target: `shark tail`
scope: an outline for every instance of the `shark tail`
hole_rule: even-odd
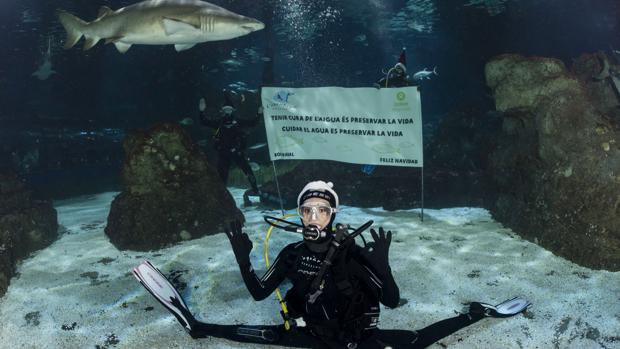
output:
[[[433,70],[433,73],[438,76],[439,75],[437,71],[437,66],[435,66]]]
[[[67,33],[67,36],[64,44],[64,48],[67,49],[72,48],[80,39],[83,35],[83,30],[88,24],[88,22],[84,21],[77,17],[63,10],[58,10],[57,13],[60,21]],[[85,45],[85,48],[88,43],[88,41]]]

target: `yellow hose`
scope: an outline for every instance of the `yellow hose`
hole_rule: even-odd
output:
[[[283,312],[285,321],[284,325],[286,330],[290,330],[291,326],[288,320],[286,320],[288,314],[288,310],[284,301],[281,295],[279,288],[276,288],[276,293]],[[264,245],[264,255],[266,266],[269,269],[268,247],[268,243],[271,232],[274,226],[270,226],[266,235]],[[288,214],[281,217],[281,219],[285,219],[292,216],[299,216],[295,213],[293,214]]]

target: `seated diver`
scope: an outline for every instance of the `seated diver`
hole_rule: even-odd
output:
[[[352,240],[340,240],[341,245],[334,243],[335,235],[332,227],[339,204],[339,199],[331,183],[316,181],[307,184],[298,196],[298,210],[304,230],[304,240],[287,245],[260,279],[256,274],[248,257],[253,246],[247,234],[242,232],[240,222],[232,223],[226,233],[230,241],[244,281],[255,301],[265,299],[286,279],[291,281],[292,287],[286,294],[284,301],[289,311],[288,319],[295,325],[288,331],[284,325],[259,326],[210,324],[195,320],[181,297],[160,272],[146,261],[133,271],[143,284],[168,310],[173,313],[193,338],[217,337],[236,341],[305,348],[424,348],[449,335],[486,317],[510,317],[523,311],[531,304],[522,298],[513,298],[495,306],[477,302],[470,303],[468,311],[455,317],[443,320],[417,331],[378,329],[379,302],[390,308],[398,307],[399,300],[399,290],[392,275],[388,255],[392,232],[370,230],[374,241],[361,248]]]
[[[229,94],[225,92],[225,101],[220,111],[221,115],[220,119],[213,119],[209,118],[205,111],[207,106],[202,98],[199,105],[201,123],[208,127],[217,130],[213,136],[215,149],[218,151],[218,158],[217,167],[218,173],[223,182],[227,182],[231,161],[235,162],[240,169],[244,172],[250,184],[251,189],[246,191],[243,197],[245,206],[250,206],[251,202],[248,197],[260,195],[260,191],[257,185],[256,179],[245,153],[246,147],[245,135],[243,129],[256,126],[262,116],[260,107],[256,117],[252,119],[247,119],[239,118],[234,114],[235,110]]]
[[[400,87],[406,87],[411,85],[409,78],[407,74],[406,61],[406,48],[403,48],[399,57],[399,59],[395,66],[386,71],[384,69],[383,74],[386,75],[372,85],[377,88]]]

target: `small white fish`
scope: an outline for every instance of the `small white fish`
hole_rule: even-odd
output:
[[[37,69],[37,70],[30,75],[33,76],[40,80],[46,80],[52,75],[58,73],[52,69],[51,56],[51,37],[48,37],[48,45],[47,50],[44,56],[44,59],[41,65]]]
[[[354,42],[362,42],[366,41],[366,35],[364,34],[360,34],[358,35],[354,38]]]
[[[39,22],[39,18],[35,15],[29,10],[24,10],[22,13],[22,22],[25,23],[34,23]]]
[[[261,57],[261,60],[265,62],[270,62],[271,60],[271,58],[269,57],[264,56],[266,57]]]
[[[194,124],[194,120],[192,118],[188,117],[186,117],[179,121],[180,124],[182,125],[189,126]]]
[[[260,165],[255,162],[250,162],[249,164],[253,172],[256,172],[260,170]]]
[[[267,143],[258,143],[256,144],[251,146],[247,149],[251,149],[253,150],[261,148],[265,146],[266,146]]]
[[[422,70],[417,72],[413,75],[413,79],[416,80],[421,80],[425,78],[430,80],[430,76],[434,74],[434,75],[438,75],[438,72],[436,71],[437,67],[433,67],[435,68],[431,71],[426,68],[425,68]]]
[[[228,59],[220,62],[221,64],[233,67],[239,67],[243,66],[243,63],[241,61],[234,59]]]

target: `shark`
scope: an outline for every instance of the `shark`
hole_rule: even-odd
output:
[[[431,75],[439,75],[437,71],[437,67],[433,67],[435,68],[433,70],[429,70],[426,68],[425,68],[422,70],[417,72],[413,75],[413,79],[416,80],[422,80],[425,78],[430,80]]]
[[[46,80],[52,75],[58,73],[52,69],[51,56],[51,36],[48,39],[48,46],[42,64],[38,67],[36,71],[30,74],[40,80]]]
[[[87,22],[64,10],[56,10],[60,21],[67,33],[64,48],[70,50],[84,35],[85,39],[83,49],[87,50],[95,46],[102,38],[106,44],[113,43],[119,52],[124,53],[134,44],[153,45],[174,45],[177,52],[189,49],[199,43],[211,41],[227,40],[246,35],[264,28],[264,24],[256,19],[237,14],[226,9],[207,2],[196,0],[147,0],[117,10],[113,10],[106,6],[101,7],[95,20]]]

